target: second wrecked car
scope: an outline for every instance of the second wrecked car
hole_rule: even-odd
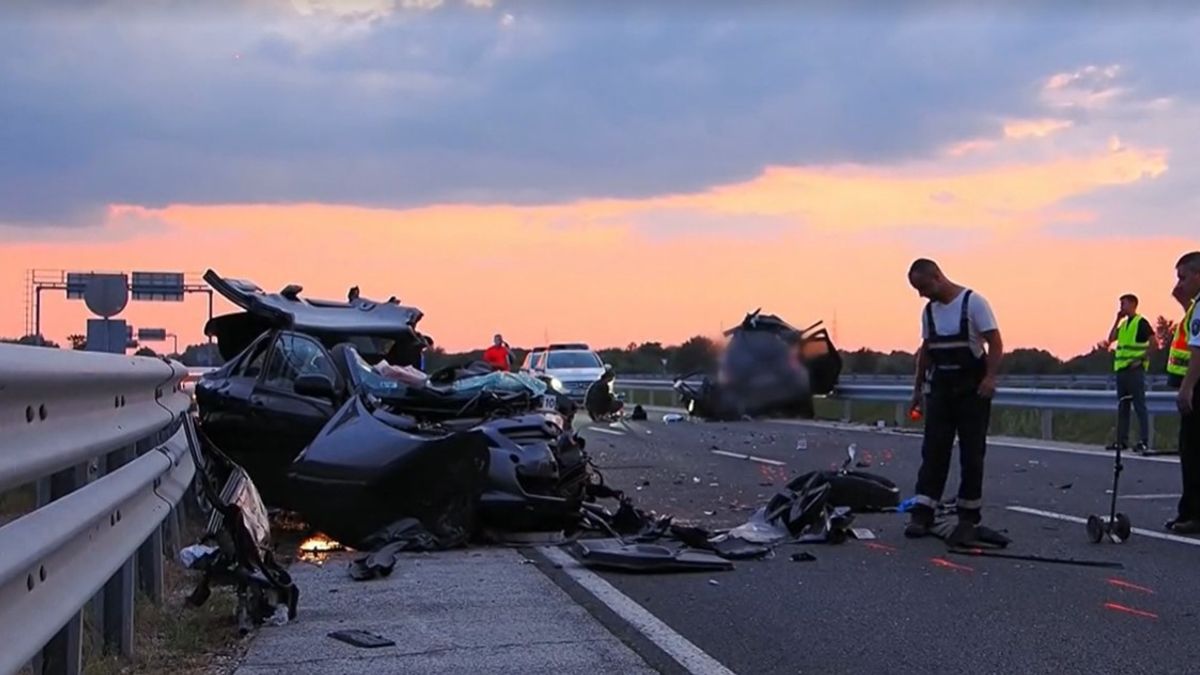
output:
[[[686,377],[676,380],[674,386],[691,414],[708,419],[735,420],[747,417],[774,415],[812,417],[814,396],[829,394],[836,385],[841,372],[842,360],[829,335],[820,322],[800,331],[776,315],[762,314],[760,309],[746,315],[741,324],[725,333],[729,341],[723,353],[715,380],[707,376],[697,385],[687,382]]]
[[[244,311],[212,319],[206,329],[218,342],[227,365],[204,376],[195,387],[200,422],[208,438],[247,471],[268,505],[295,510],[345,544],[360,540],[399,516],[418,516],[432,532],[443,517],[446,533],[473,527],[475,517],[498,528],[559,529],[577,513],[588,479],[589,461],[571,425],[574,405],[545,381],[525,375],[493,372],[485,367],[446,370],[429,376],[414,369],[430,340],[416,329],[423,313],[396,301],[376,302],[355,295],[346,302],[307,299],[297,285],[269,294],[251,282],[225,279],[210,270],[204,279]]]

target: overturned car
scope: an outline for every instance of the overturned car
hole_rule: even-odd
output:
[[[698,384],[688,380],[694,373],[678,378],[673,385],[690,413],[701,418],[717,420],[735,420],[747,417],[765,416],[814,417],[813,397],[832,392],[842,371],[842,359],[821,321],[800,331],[776,315],[763,315],[760,309],[746,315],[742,323],[724,334],[729,340],[723,353],[715,380],[706,374]]]
[[[244,311],[215,318],[205,327],[229,362],[196,383],[199,422],[207,439],[248,472],[267,505],[300,512],[312,525],[349,546],[359,545],[400,517],[413,517],[444,542],[462,542],[477,528],[562,530],[578,518],[591,473],[583,441],[572,430],[575,405],[550,383],[527,375],[496,372],[483,363],[426,374],[416,369],[430,340],[416,329],[423,313],[393,300],[379,303],[353,295],[345,302],[304,299],[297,285],[272,294],[247,281],[227,280],[209,270],[205,281]]]

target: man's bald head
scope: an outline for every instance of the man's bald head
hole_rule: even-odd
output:
[[[917,274],[932,275],[942,273],[937,263],[932,260],[924,258],[921,258],[914,261],[910,267],[909,271],[909,275]]]
[[[908,275],[910,285],[918,292],[921,297],[944,301],[948,301],[947,295],[951,286],[950,282],[945,277],[937,263],[929,259],[921,258],[912,263]]]

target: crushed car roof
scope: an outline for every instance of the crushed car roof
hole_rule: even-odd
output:
[[[277,293],[268,293],[251,281],[224,278],[211,269],[204,274],[204,280],[216,291],[242,309],[277,326],[305,332],[356,335],[368,334],[391,335],[413,332],[424,315],[419,309],[402,305],[397,301],[378,302],[359,297],[352,301],[331,301],[300,297],[302,286],[290,285]]]

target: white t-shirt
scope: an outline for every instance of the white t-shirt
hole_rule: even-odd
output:
[[[1187,328],[1188,334],[1188,346],[1194,348],[1200,348],[1200,311],[1192,311],[1192,317],[1190,324]],[[1200,300],[1199,296],[1196,300]]]
[[[977,292],[972,292],[968,307],[969,339],[971,350],[977,357],[984,354],[984,342],[982,333],[997,329],[997,322],[990,306],[986,299]],[[932,300],[932,312],[937,335],[954,335],[959,332],[962,313],[962,303],[966,293],[965,289],[946,305]],[[929,339],[930,335],[926,321],[926,312],[922,307],[921,315],[922,339]]]

